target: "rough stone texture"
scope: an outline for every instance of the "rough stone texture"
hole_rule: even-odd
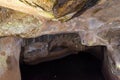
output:
[[[11,37],[7,37],[5,38],[1,38],[0,41],[0,80],[21,80],[19,68],[19,62],[20,48],[20,43],[21,41],[19,39]]]
[[[113,26],[115,31],[115,27],[119,33],[119,11],[120,11],[118,7],[120,6],[119,1],[120,0],[111,0],[109,1],[104,1],[104,3],[97,4],[97,5],[85,11],[84,13],[77,17],[67,22],[64,22],[62,23],[58,21],[54,21],[46,20],[36,17],[21,13],[15,11],[7,10],[9,16],[8,18],[4,18],[6,19],[0,23],[0,36],[8,36],[12,35],[17,36],[15,35],[28,38],[29,37],[36,37],[45,34],[52,34],[66,32],[79,32],[84,42],[83,44],[88,45],[106,45],[108,41],[106,39],[107,36],[105,36],[109,30],[113,30]],[[1,16],[2,18],[6,17],[6,15],[5,16]],[[4,12],[5,14],[5,10],[3,10]],[[115,12],[117,13],[114,13]]]
[[[108,70],[107,76],[108,75],[110,76],[109,78],[112,80],[120,80],[120,74],[118,74],[120,69],[120,58],[119,60],[120,52],[120,11],[120,0],[102,0],[104,1],[100,3],[89,9],[88,9],[79,16],[75,17],[69,21],[65,22],[54,21],[42,19],[43,18],[33,16],[18,12],[14,11],[1,9],[2,11],[0,14],[1,15],[0,25],[0,36],[18,36],[26,38],[32,38],[43,35],[44,34],[53,34],[67,32],[65,33],[73,32],[77,32],[80,36],[82,45],[91,46],[101,45],[107,47],[107,52],[105,53],[109,55],[105,58],[110,57],[110,60],[105,60],[105,66],[106,68],[106,64],[108,68],[104,69],[107,71]],[[112,68],[114,69],[112,71],[110,66],[108,66],[111,61],[115,62],[114,63],[112,66],[116,66]],[[3,16],[2,15],[7,12],[9,13]],[[3,59],[4,60],[3,56],[1,59]],[[6,66],[6,64],[3,65]],[[2,54],[4,54],[3,52]],[[4,62],[3,60],[2,62]],[[111,78],[110,77],[113,77]]]

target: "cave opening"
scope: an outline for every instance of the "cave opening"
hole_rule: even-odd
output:
[[[32,66],[24,64],[21,64],[21,72],[22,80],[104,80],[104,79],[101,68],[102,68],[102,61],[104,60],[101,60],[96,57],[88,52],[79,52],[79,54],[76,54],[70,55],[61,59],[59,59],[51,61],[41,63],[37,65]]]

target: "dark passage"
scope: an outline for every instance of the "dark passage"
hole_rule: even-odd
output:
[[[80,53],[82,54],[75,55],[71,55],[67,57],[57,60],[41,63],[41,64],[33,66],[30,66],[23,64],[21,66],[22,80],[104,80],[103,77],[101,70],[101,65],[102,67],[101,61],[97,59],[97,58],[92,55],[91,55],[88,53]]]

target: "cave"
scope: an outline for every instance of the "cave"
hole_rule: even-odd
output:
[[[85,51],[81,51],[83,52],[79,52],[79,54],[74,54],[67,56],[66,57],[54,60],[40,63],[36,65],[27,65],[23,63],[21,65],[21,72],[22,80],[105,80],[102,73],[102,62],[104,61],[94,55],[91,54],[93,54],[91,50],[91,52]]]
[[[67,79],[72,80],[120,80],[120,13],[120,0],[0,0],[0,80],[55,80],[53,79],[59,80],[63,80]],[[105,50],[101,49],[97,51],[97,49],[93,46],[104,46]],[[93,50],[87,50],[91,48]]]

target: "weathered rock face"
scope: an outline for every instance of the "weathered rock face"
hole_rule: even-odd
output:
[[[35,13],[40,12],[34,8],[29,7],[24,4],[19,4],[23,6],[22,7],[18,7],[17,11],[18,10],[25,13],[21,13],[19,12],[4,8],[1,8],[0,11],[0,35],[1,37],[8,36],[18,36],[22,38],[26,38],[23,41],[27,39],[28,38],[34,38],[43,35],[51,34],[68,33],[75,33],[79,36],[77,37],[80,38],[77,43],[80,41],[80,45],[83,46],[99,46],[97,45],[106,46],[107,48],[105,53],[104,68],[103,66],[104,72],[106,69],[106,73],[109,77],[108,78],[112,80],[120,80],[120,76],[119,72],[120,68],[120,23],[120,4],[120,0],[102,0],[102,1],[98,3],[94,6],[88,9],[89,8],[83,8],[86,9],[76,15],[74,18],[66,22],[62,22],[58,21],[47,20],[38,16],[38,14],[36,17]],[[45,46],[42,44],[48,45],[48,43],[54,46],[57,46],[52,42],[56,41],[57,45],[60,43],[61,45],[63,41],[68,42],[64,40],[66,39],[54,38],[56,39],[53,38],[52,41],[44,42],[46,43],[34,42],[29,44],[22,47],[25,47],[25,52],[26,54],[29,53],[36,54],[36,51],[40,53],[42,52],[47,54],[39,54],[39,56],[40,56],[38,60],[41,60],[41,55],[42,57],[42,58],[47,55],[48,55],[48,50],[47,46]],[[1,41],[7,41],[6,40],[10,41],[11,42],[6,44],[16,45],[14,44],[17,43],[18,43],[20,39],[17,41],[15,40],[14,42],[14,37],[10,38],[9,37],[7,38],[1,38]],[[16,47],[18,51],[15,51],[15,57],[17,54],[17,59],[19,59],[19,51],[21,44],[20,44]],[[1,45],[5,46],[5,49],[2,49],[4,47],[1,47],[1,51],[3,50],[6,51],[7,49],[6,45],[5,45],[1,42],[0,44]],[[9,6],[5,6],[1,4],[1,6],[7,7],[17,10],[10,5]],[[65,53],[70,50],[68,48],[66,52],[66,50],[58,54]],[[15,50],[12,48],[16,48],[13,46],[8,46],[12,49],[10,50]],[[3,61],[1,61],[1,64],[6,61],[6,58],[5,57]],[[51,15],[48,15],[46,16],[51,18]],[[29,60],[29,54],[26,56]],[[14,1],[9,4],[13,4],[15,2]],[[25,14],[26,13],[28,13],[32,14],[33,15]],[[31,13],[30,13],[30,9],[33,11]],[[8,39],[13,39],[13,43],[12,41]],[[61,39],[61,42],[57,40]],[[77,44],[72,44],[72,46],[75,45]],[[25,10],[23,10],[22,8],[26,9]],[[31,51],[31,47],[32,45],[32,49]],[[29,12],[25,11],[26,10],[29,10],[27,11]],[[44,14],[44,11],[43,13],[40,14]],[[69,40],[68,36],[67,39]],[[71,42],[67,43],[70,44]],[[48,59],[47,57],[45,60]],[[4,0],[5,3],[6,0]],[[71,40],[75,38],[70,39]],[[69,46],[68,44],[67,47]],[[7,54],[6,52],[5,55]]]
[[[50,34],[66,32],[78,32],[87,33],[91,32],[92,34],[92,31],[97,34],[101,31],[105,29],[104,28],[108,30],[113,26],[117,28],[119,29],[120,28],[113,24],[117,22],[119,22],[119,8],[115,8],[120,6],[118,5],[119,0],[114,1],[110,0],[112,1],[105,1],[104,3],[98,4],[95,6],[87,10],[82,14],[80,16],[76,17],[73,19],[67,22],[64,22],[62,23],[58,21],[54,21],[46,20],[36,17],[29,15],[14,11],[7,9],[1,9],[1,20],[2,22],[0,24],[0,36],[4,36],[17,35],[23,37],[34,37],[39,36],[45,34]],[[7,14],[3,16],[2,16],[5,12]],[[111,27],[106,27],[106,26],[110,26]],[[115,12],[117,13],[112,13]],[[3,19],[4,17],[4,21]]]
[[[66,20],[70,18],[76,13],[78,12],[76,11],[82,10],[82,8],[87,6],[87,3],[96,2],[100,0],[16,0],[18,1],[14,0],[9,1],[5,0],[4,2],[2,1],[0,1],[1,3],[0,5],[6,7],[11,8],[15,10],[22,11],[20,12],[28,13],[34,15],[42,16],[50,19],[62,20]]]
[[[21,46],[20,47],[21,40],[17,38],[7,37],[5,38],[1,38],[0,41],[0,80],[21,80],[19,68],[19,58],[20,54]]]

